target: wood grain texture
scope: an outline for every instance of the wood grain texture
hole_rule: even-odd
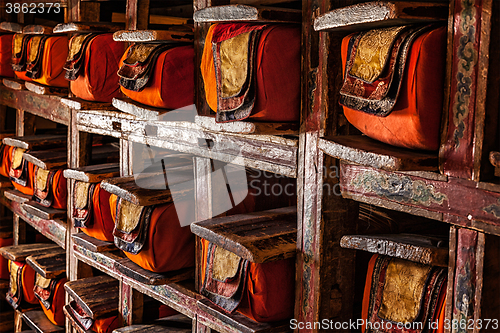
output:
[[[446,267],[448,266],[448,248],[445,239],[412,234],[392,234],[390,235],[349,235],[343,236],[340,243],[341,247],[345,248],[368,251],[368,252],[395,257],[428,265]]]
[[[149,120],[163,120],[162,116],[168,114],[168,119],[172,121],[179,120],[189,121],[191,119],[184,117],[185,112],[179,111],[174,111],[167,109],[156,108],[145,105],[134,101],[128,98],[113,98],[112,105],[117,109],[135,116],[140,119]]]
[[[68,23],[60,23],[53,28],[53,33],[69,33],[74,32],[81,33],[110,32],[114,32],[123,29],[124,25],[118,23],[104,22],[70,22]]]
[[[35,34],[39,35],[40,34],[52,34],[53,32],[53,27],[41,25],[33,24],[32,25],[28,25],[24,27],[22,33],[25,34]]]
[[[41,219],[48,220],[62,219],[66,217],[66,210],[55,209],[51,207],[45,207],[34,201],[30,201],[23,203],[22,207],[26,212],[35,216]]]
[[[52,87],[32,82],[25,82],[25,86],[27,90],[40,95],[56,95],[67,96],[69,92],[68,88]]]
[[[47,279],[52,279],[60,277],[66,274],[66,252],[62,249],[58,249],[61,251],[56,251],[49,253],[45,253],[33,254],[27,257],[26,260],[27,264],[32,267],[35,271],[42,276]]]
[[[5,87],[15,90],[21,90],[26,89],[25,82],[25,81],[15,79],[11,78],[3,78],[2,82]]]
[[[141,43],[146,42],[175,42],[192,43],[194,39],[192,28],[178,25],[173,25],[168,28],[168,30],[138,30],[118,31],[113,34],[113,38],[115,41],[130,42],[137,42]]]
[[[193,17],[196,22],[209,22],[232,21],[248,21],[271,22],[280,22],[297,23],[301,22],[301,11],[299,10],[281,8],[265,7],[258,7],[236,4],[238,5],[213,6],[195,11]]]
[[[106,164],[102,164],[86,166],[74,169],[68,169],[64,170],[63,174],[66,178],[89,183],[98,183],[105,179],[119,176],[119,163],[108,163]]]
[[[111,103],[94,102],[88,101],[75,97],[63,97],[65,98],[61,98],[61,103],[69,107],[70,108],[77,110],[113,110]]]
[[[32,243],[30,244],[26,244],[14,245],[0,248],[0,254],[6,259],[14,261],[19,261],[24,262],[28,256],[36,254],[54,252],[56,253],[60,251],[60,247],[54,244],[48,243]]]
[[[93,320],[109,316],[118,313],[119,289],[119,282],[115,279],[106,275],[91,277],[66,282],[64,286],[66,291],[82,308]]]
[[[198,236],[207,240],[243,258],[256,263],[263,263],[293,257],[295,256],[297,226],[297,212],[296,207],[288,207],[273,210],[244,214],[209,219],[191,224],[191,231]]]
[[[33,311],[28,311],[23,313],[22,317],[25,323],[33,330],[38,333],[55,333],[64,332],[64,327],[57,326],[50,322],[42,310],[35,310]]]
[[[253,134],[276,135],[298,135],[299,123],[268,123],[245,121],[240,121],[225,123],[216,123],[214,117],[202,116],[195,116],[195,123],[207,130],[218,132],[241,134]]]
[[[83,247],[88,250],[94,252],[104,252],[116,250],[114,243],[110,242],[102,241],[89,236],[83,233],[78,233],[72,235],[73,242],[78,245]]]
[[[371,139],[362,135],[353,135],[351,136],[340,136],[321,138],[318,143],[320,149],[325,153],[333,157],[358,164],[389,171],[408,171],[412,170],[427,171],[438,171],[438,157],[436,154],[405,149],[391,146]]]
[[[2,142],[6,145],[21,148],[27,150],[40,150],[45,149],[65,147],[67,144],[67,135],[30,135],[28,136],[19,136],[4,138]]]
[[[22,33],[23,29],[23,25],[18,23],[13,22],[9,22],[3,21],[5,22],[0,22],[0,29],[16,33]]]
[[[373,1],[340,8],[333,10],[321,15],[314,20],[314,29],[317,31],[359,31],[390,26],[417,23],[425,23],[446,20],[448,12],[448,7],[446,3],[438,2],[386,1]]]

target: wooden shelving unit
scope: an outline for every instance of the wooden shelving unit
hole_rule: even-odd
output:
[[[59,140],[60,154],[53,150],[50,161],[40,159],[39,137],[22,147],[29,150],[26,158],[42,167],[66,165],[69,194],[75,181],[100,182],[111,191],[114,185],[134,198],[137,189],[108,178],[120,176],[132,180],[133,146],[139,144],[189,155],[195,178],[196,222],[191,227],[194,234],[208,238],[247,259],[260,263],[275,258],[296,258],[295,319],[299,322],[313,322],[325,318],[341,322],[359,318],[358,303],[361,251],[383,254],[448,268],[446,319],[500,318],[500,298],[487,290],[500,285],[499,270],[500,208],[498,94],[495,90],[500,76],[498,22],[500,3],[495,0],[449,0],[417,2],[405,1],[312,0],[291,2],[283,6],[280,0],[260,1],[257,7],[249,1],[211,0],[181,1],[183,5],[157,8],[147,0],[131,0],[121,3],[126,14],[126,24],[84,24],[75,22],[99,22],[104,2],[75,1],[61,3],[66,19],[51,32],[64,33],[115,32],[115,39],[130,42],[155,42],[175,39],[195,45],[196,99],[193,110],[166,110],[149,107],[125,98],[115,98],[112,103],[95,103],[81,100],[62,90],[5,78],[0,86],[0,118],[5,107],[16,109],[16,136],[34,135],[35,115],[67,127],[67,133]],[[431,22],[448,24],[447,68],[440,151],[426,152],[393,147],[365,137],[349,125],[338,102],[342,78],[340,44],[343,37],[352,32],[401,24]],[[1,179],[2,203],[14,213],[12,235],[16,246],[26,242],[26,223],[49,238],[65,257],[52,264],[45,262],[43,253],[32,249],[23,256],[48,277],[60,276],[63,266],[71,283],[91,276],[93,267],[116,281],[119,297],[117,310],[124,326],[116,332],[154,331],[154,326],[142,324],[143,295],[149,296],[186,316],[192,323],[192,332],[273,332],[290,330],[290,322],[257,323],[238,313],[225,314],[199,293],[197,272],[193,268],[162,274],[146,271],[129,260],[111,243],[96,240],[77,231],[71,220],[72,196],[68,195],[68,211],[56,211],[40,207],[27,196],[9,188],[9,180]],[[302,23],[302,94],[300,124],[245,122],[217,124],[206,102],[199,70],[205,37],[211,22],[226,21],[269,23]],[[228,217],[213,218],[212,167],[214,160],[297,179],[297,207],[248,214],[236,221]],[[443,239],[420,234],[407,235],[365,232],[358,216],[365,214],[359,205],[375,210],[381,209],[425,218],[449,229]],[[120,140],[119,162],[94,171],[96,148],[89,149],[96,134]],[[154,9],[174,16],[191,4],[194,12],[187,20],[194,23],[194,33],[168,26],[152,26]],[[459,51],[461,38],[471,37],[454,25],[471,29],[474,39],[469,41],[474,60],[467,75],[471,82],[466,91],[460,89],[457,77],[459,62],[468,60]],[[62,332],[66,329],[47,325],[38,309],[15,314],[35,332]],[[86,332],[69,319],[66,331]],[[467,312],[460,305],[463,294],[471,296]],[[279,253],[258,244],[282,244]],[[26,26],[25,30],[34,33],[46,32],[50,29]],[[254,238],[251,232],[270,227],[272,231]],[[245,238],[233,231],[243,229],[251,235]],[[137,204],[152,204],[138,195]],[[8,29],[21,31],[22,26],[11,24]],[[396,221],[403,231],[408,227],[403,221]],[[22,327],[17,319],[14,331],[21,332]],[[100,157],[108,156],[110,150],[103,150]],[[168,328],[183,333],[187,328]],[[28,23],[21,14],[19,23]]]

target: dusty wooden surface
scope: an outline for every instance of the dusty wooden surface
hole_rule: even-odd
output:
[[[240,134],[253,134],[276,135],[298,135],[299,123],[269,123],[245,121],[240,121],[225,123],[216,123],[214,117],[202,116],[195,116],[195,123],[207,130],[218,132],[222,132]]]
[[[301,22],[301,10],[267,7],[255,7],[246,5],[234,4],[236,5],[214,6],[195,11],[193,17],[196,22],[209,22],[232,21],[249,21],[272,22],[290,22],[297,23]]]
[[[24,83],[27,90],[40,95],[56,95],[67,96],[69,91],[68,88],[52,87],[28,81]]]
[[[176,271],[161,273],[157,273],[146,270],[136,264],[127,258],[122,258],[124,259],[116,260],[114,266],[117,271],[130,278],[140,283],[151,285],[162,285],[172,283],[189,279],[194,277],[194,268],[187,268]]]
[[[24,203],[22,207],[26,212],[35,216],[41,219],[48,220],[61,219],[66,217],[66,210],[55,209],[51,207],[45,207],[34,201],[29,201]]]
[[[296,236],[297,214],[296,207],[287,207],[278,209],[253,213],[236,215],[209,219],[191,224],[191,231],[198,236],[207,240],[243,258],[256,263],[261,263],[293,257],[295,256],[296,242],[297,234]]]
[[[177,120],[177,118],[180,120],[184,120],[182,111],[174,111],[167,109],[157,108],[145,105],[135,101],[129,98],[113,98],[112,105],[117,109],[124,112],[135,116],[140,119],[149,120],[161,120],[163,114],[168,113],[168,119]],[[177,115],[180,117],[175,117]]]
[[[29,327],[38,333],[53,333],[64,332],[64,327],[57,326],[51,323],[42,310],[36,310],[32,311],[24,312],[22,316],[23,319]]]
[[[438,156],[434,153],[421,152],[407,149],[390,146],[361,135],[353,135],[351,136],[342,136],[328,137],[319,139],[319,148],[325,153],[333,157],[358,164],[385,170],[390,171],[411,171],[415,170],[422,171],[438,171]]]
[[[161,41],[170,42],[181,42],[192,43],[194,38],[193,34],[192,29],[182,26],[178,25],[168,26],[168,29],[164,30],[140,30],[118,31],[113,34],[113,38],[115,41],[130,42],[163,42]]]
[[[53,33],[69,33],[74,32],[81,33],[104,32],[114,32],[124,28],[124,26],[118,23],[98,22],[71,22],[67,23],[61,23],[57,25],[53,29]]]
[[[4,138],[3,143],[7,145],[17,147],[28,150],[36,150],[63,147],[67,145],[67,135],[34,135],[32,136],[20,136]]]
[[[48,243],[34,243],[30,244],[14,245],[0,248],[0,255],[9,260],[16,261],[24,261],[28,256],[36,254],[52,252],[56,252],[56,253],[60,251],[60,247],[54,244]]]
[[[21,90],[26,89],[25,85],[25,81],[15,79],[11,78],[4,78],[2,81],[4,86],[11,89],[16,90]]]
[[[61,103],[73,109],[78,110],[113,110],[111,103],[107,103],[95,102],[88,101],[75,97],[64,97],[66,98],[61,98]]]
[[[98,183],[105,179],[119,176],[119,163],[108,163],[106,164],[102,164],[86,166],[74,169],[66,169],[63,173],[66,178],[84,182],[93,183]]]
[[[119,288],[119,282],[115,279],[106,275],[86,278],[66,282],[64,287],[66,291],[82,308],[92,319],[97,319],[119,313],[118,312]]]
[[[78,333],[95,333],[94,331],[90,330],[85,330],[81,325],[78,320],[74,315],[69,305],[65,305],[63,308],[63,311],[67,319],[74,330]]]
[[[52,34],[53,32],[53,27],[49,26],[33,24],[31,25],[27,25],[24,27],[23,28],[23,34]]]
[[[0,29],[16,33],[22,33],[23,27],[23,25],[18,23],[13,22],[9,22],[3,21],[5,22],[0,22]]]
[[[428,265],[448,267],[448,248],[445,239],[412,234],[392,234],[390,235],[347,235],[342,237],[340,244],[343,248],[347,248],[368,251],[368,252],[391,256],[424,264]]]
[[[116,250],[116,246],[111,242],[102,241],[89,236],[82,232],[72,235],[73,242],[78,245],[83,247],[88,250],[94,252],[103,252],[112,251]]]
[[[47,279],[52,279],[57,278],[63,276],[66,272],[66,251],[60,248],[60,251],[56,251],[49,253],[45,253],[33,254],[27,257],[26,261],[36,272],[42,276]]]
[[[416,23],[423,23],[446,20],[448,12],[448,7],[446,3],[418,2],[406,1],[402,2],[390,1],[374,1],[372,2],[362,3],[333,10],[321,15],[314,20],[314,29],[317,31],[327,30],[332,31],[341,31],[366,30],[383,27]]]

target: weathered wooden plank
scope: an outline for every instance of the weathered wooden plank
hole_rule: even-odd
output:
[[[3,21],[5,22],[0,22],[0,29],[16,33],[22,33],[23,27],[23,25],[18,23]]]
[[[117,271],[134,280],[140,283],[143,283],[149,285],[162,285],[181,281],[195,277],[194,276],[194,268],[187,268],[176,271],[161,273],[155,273],[144,269],[139,266],[127,258],[124,258],[115,262],[114,266]]]
[[[165,325],[160,325],[151,324],[147,325],[133,325],[120,328],[114,330],[113,333],[158,333],[162,332],[183,333],[187,333],[191,332],[191,329],[184,328],[170,327],[165,327]]]
[[[144,314],[144,294],[133,288],[123,280],[120,280],[120,291],[119,308],[119,312],[121,316],[122,322],[122,326],[124,326],[141,323],[143,322]]]
[[[437,154],[429,152],[423,152],[405,149],[392,146],[373,140],[363,135],[353,135],[351,136],[339,136],[323,138],[319,139],[318,144],[320,149],[325,153],[333,157],[358,164],[389,171],[411,171],[415,170],[422,171],[438,171],[438,158]]]
[[[27,161],[43,169],[48,170],[60,169],[66,167],[67,163],[67,149],[54,149],[52,150],[28,151],[23,154],[23,158]]]
[[[21,109],[30,113],[52,121],[66,125],[69,125],[70,117],[69,108],[60,103],[61,98],[60,96],[46,95],[39,95],[26,90],[24,90],[15,92],[15,95],[7,96],[0,92],[0,99],[2,103],[7,102],[7,105],[12,107]],[[3,98],[8,97],[7,101]]]
[[[46,253],[32,254],[26,258],[26,262],[39,274],[45,278],[50,279],[57,278],[66,274],[66,252],[61,247],[59,251],[55,251],[50,253]]]
[[[73,179],[84,182],[93,183],[98,183],[105,179],[119,176],[119,167],[118,163],[108,163],[106,164],[102,164],[86,166],[74,169],[67,169],[63,171],[64,177],[69,179]]]
[[[202,116],[195,116],[195,123],[207,130],[218,132],[241,134],[253,134],[276,135],[298,135],[299,123],[268,123],[245,121],[240,121],[225,123],[216,123],[214,117]]]
[[[61,219],[66,217],[66,210],[55,209],[51,207],[45,207],[34,201],[29,201],[22,204],[22,208],[28,213],[38,217],[41,219],[48,220]]]
[[[28,81],[24,83],[27,90],[40,95],[56,95],[67,96],[69,91],[68,88],[52,87]]]
[[[113,110],[112,104],[110,103],[93,102],[84,100],[76,97],[64,97],[66,98],[61,98],[61,103],[69,107],[70,108],[77,110]]]
[[[92,330],[86,330],[82,327],[80,323],[73,313],[70,307],[70,305],[66,305],[63,307],[63,311],[66,317],[70,322],[71,325],[73,329],[75,329],[77,333],[96,333]]]
[[[373,1],[335,9],[319,16],[314,21],[314,30],[319,31],[358,31],[397,25],[417,23],[423,23],[446,20],[448,12],[448,7],[446,3],[438,2],[387,1]]]
[[[66,291],[93,320],[97,319],[118,313],[119,291],[119,282],[115,279],[106,275],[101,276],[85,278],[67,282],[64,287]]]
[[[52,34],[53,32],[53,27],[41,25],[32,24],[34,25],[28,25],[24,27],[22,33],[25,34]]]
[[[11,78],[3,78],[2,82],[5,87],[15,90],[21,90],[26,89],[25,85],[25,81],[20,80]]]
[[[238,4],[238,5],[213,6],[195,11],[193,17],[195,22],[201,23],[202,22],[238,21],[279,22],[300,23],[302,18],[300,10],[269,7],[259,7]]]
[[[118,31],[114,33],[113,38],[115,41],[132,42],[181,42],[192,43],[194,39],[192,27],[185,26],[179,25],[173,25],[168,27],[168,29],[162,30],[140,30]]]
[[[116,246],[111,242],[102,241],[89,236],[83,233],[78,233],[72,235],[73,242],[78,245],[83,247],[88,250],[94,252],[104,252],[116,250]]]
[[[34,243],[30,244],[26,244],[14,245],[0,248],[0,254],[6,259],[14,261],[25,261],[27,257],[31,255],[43,253],[56,252],[60,251],[60,247],[55,244],[49,243]]]
[[[171,110],[152,107],[139,103],[128,98],[113,98],[112,105],[119,110],[128,113],[137,117],[141,119],[148,120],[162,120],[167,117],[169,121],[191,121],[192,119],[188,113],[184,111],[175,111]]]
[[[243,258],[256,263],[262,263],[287,258],[294,257],[296,249],[297,219],[297,212],[296,207],[288,207],[284,208],[276,209],[266,211],[215,218],[193,223],[191,225],[191,231],[198,236],[207,240]]]
[[[50,322],[42,310],[37,310],[33,311],[23,312],[23,319],[29,327],[38,333],[55,333],[64,332],[64,327],[57,326]]]
[[[395,257],[428,265],[448,267],[448,249],[446,239],[440,238],[410,234],[392,234],[390,235],[349,235],[343,236],[340,243],[341,247],[346,248],[366,251]]]
[[[70,33],[74,32],[81,33],[104,32],[114,32],[123,29],[125,25],[114,22],[113,23],[109,22],[71,22],[67,23],[61,23],[55,26],[52,33]]]
[[[67,135],[32,135],[30,136],[19,136],[4,138],[3,143],[10,146],[21,148],[27,150],[36,150],[63,147],[67,146]]]

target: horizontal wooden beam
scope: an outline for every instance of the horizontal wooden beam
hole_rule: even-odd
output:
[[[55,244],[49,243],[32,243],[30,244],[26,244],[14,245],[0,248],[0,254],[6,259],[14,261],[19,261],[24,262],[28,256],[37,254],[55,252],[57,253],[61,250],[60,247]]]
[[[9,31],[15,33],[22,33],[23,29],[24,26],[21,24],[13,22],[9,22],[3,21],[5,22],[0,22],[0,29],[2,30]]]
[[[207,130],[218,132],[241,134],[253,134],[276,135],[298,135],[299,129],[299,123],[269,123],[245,121],[240,121],[225,123],[216,123],[215,118],[207,116],[195,116],[195,123]]]
[[[111,178],[119,176],[119,167],[118,163],[109,163],[105,164],[91,165],[73,169],[68,169],[64,170],[63,174],[66,178],[89,183],[98,183],[105,179]]]
[[[48,149],[65,147],[67,144],[67,135],[32,135],[30,136],[19,136],[4,138],[2,142],[6,145],[16,147],[27,150],[43,150]]]
[[[23,313],[22,317],[25,323],[33,330],[38,333],[61,333],[65,331],[64,327],[57,326],[50,322],[45,313],[41,310],[35,310],[29,311]]]
[[[59,247],[59,251],[55,251],[50,253],[45,253],[33,254],[27,257],[26,260],[27,264],[32,267],[35,271],[43,277],[47,279],[52,279],[60,277],[66,274],[66,251]]]
[[[113,32],[124,29],[124,24],[105,22],[71,22],[67,23],[61,23],[55,26],[52,33],[82,33],[105,32]]]
[[[126,30],[118,31],[114,33],[113,38],[115,41],[130,42],[137,42],[141,43],[150,42],[173,42],[192,43],[194,40],[194,33],[192,29],[183,26],[175,25],[163,30]]]
[[[193,18],[195,22],[210,22],[233,21],[247,21],[270,22],[277,22],[300,23],[302,19],[301,10],[271,7],[257,7],[237,4],[239,5],[210,6],[194,12]]]
[[[25,34],[52,34],[53,32],[53,27],[41,25],[28,25],[24,27],[22,33]]]
[[[55,87],[47,86],[40,84],[32,82],[25,82],[25,86],[27,90],[37,94],[40,95],[54,95],[67,96],[69,92],[68,88]]]

